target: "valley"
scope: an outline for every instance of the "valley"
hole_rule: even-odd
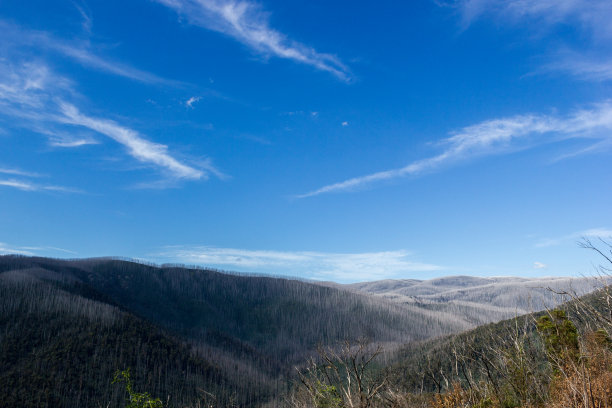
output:
[[[1,256],[0,264],[0,387],[7,403],[22,406],[93,405],[107,401],[119,406],[123,394],[110,381],[115,371],[131,367],[136,385],[156,395],[167,395],[167,407],[187,406],[212,395],[217,405],[255,406],[274,400],[295,386],[297,368],[301,367],[323,347],[336,347],[346,340],[355,341],[364,339],[384,347],[386,364],[398,365],[407,358],[400,356],[436,355],[431,352],[406,352],[414,345],[462,332],[485,323],[495,322],[527,312],[533,303],[553,307],[568,299],[551,294],[545,287],[564,288],[570,286],[580,295],[594,289],[593,280],[489,278],[450,277],[428,281],[388,281],[343,285],[227,273],[214,270],[176,266],[159,266],[109,258],[63,260],[17,256]]]

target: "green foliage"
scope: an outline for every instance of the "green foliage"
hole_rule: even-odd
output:
[[[163,408],[163,404],[159,398],[152,399],[149,393],[138,393],[134,391],[129,369],[121,371],[116,371],[113,379],[112,384],[121,383],[125,383],[125,386],[128,396],[126,408]]]
[[[502,400],[501,404],[501,408],[518,408],[524,405],[518,402],[511,396],[507,396]],[[494,406],[493,402],[489,399],[490,403],[489,407],[493,407]]]
[[[473,408],[491,408],[494,406],[493,402],[489,397],[485,398],[475,404],[474,404]]]
[[[602,346],[604,346],[608,348],[612,348],[612,340],[605,329],[597,329],[593,334],[594,339],[596,343]]]
[[[318,408],[337,408],[342,407],[342,399],[336,387],[337,386],[325,384],[319,381],[318,380],[316,384],[315,405]]]
[[[580,353],[577,328],[567,316],[564,310],[556,309],[539,318],[537,322],[537,329],[542,336],[547,353],[555,365],[563,364],[563,362],[578,361]]]

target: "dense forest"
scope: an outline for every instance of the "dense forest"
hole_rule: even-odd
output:
[[[519,326],[535,337],[535,330],[526,317],[464,332],[475,325],[471,309],[481,310],[480,320],[493,321],[500,306],[492,305],[490,314],[484,314],[486,302],[500,290],[495,284],[487,289],[479,288],[482,304],[472,294],[472,308],[436,308],[434,302],[398,302],[387,296],[376,296],[348,288],[290,279],[243,275],[174,265],[158,266],[117,259],[60,260],[18,256],[1,256],[0,261],[0,390],[2,407],[69,407],[124,406],[126,390],[111,381],[117,371],[130,369],[135,389],[144,390],[160,398],[166,407],[285,405],[309,400],[296,398],[304,384],[314,384],[305,373],[317,373],[319,363],[327,361],[327,367],[343,367],[340,363],[357,350],[365,354],[374,346],[379,348],[369,365],[373,377],[385,379],[385,391],[391,383],[403,395],[447,392],[451,385],[469,382],[482,367],[465,365],[463,374],[457,372],[457,355],[472,355],[471,362],[480,361],[474,356],[499,341],[510,338],[504,332]],[[458,285],[457,277],[440,286],[439,300],[450,293],[449,285]],[[341,386],[328,384],[331,397]],[[454,373],[459,374],[455,382],[449,380]],[[579,317],[567,311],[581,325]]]
[[[112,406],[122,406],[124,396],[120,389],[111,385],[113,374],[118,368],[132,368],[138,385],[159,395],[170,396],[173,407],[192,402],[198,398],[198,389],[205,389],[223,396],[227,390],[237,391],[249,399],[249,387],[237,382],[232,382],[218,365],[196,355],[185,344],[146,321],[111,305],[77,295],[17,273],[7,272],[0,276],[0,405],[6,407],[105,406],[110,402]]]

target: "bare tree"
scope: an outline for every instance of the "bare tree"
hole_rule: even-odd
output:
[[[302,387],[294,393],[289,401],[291,405],[298,407],[318,407],[332,408],[337,407],[360,408],[366,408],[385,403],[382,395],[388,384],[387,376],[373,369],[376,359],[382,352],[382,346],[376,346],[363,339],[354,343],[347,341],[343,342],[338,349],[318,347],[319,359],[311,358],[307,367],[297,371]]]

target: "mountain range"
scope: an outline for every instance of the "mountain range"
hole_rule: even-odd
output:
[[[367,338],[392,350],[454,333],[521,313],[532,307],[553,306],[564,300],[544,288],[573,289],[581,294],[593,288],[593,282],[588,280],[451,277],[427,281],[408,280],[375,282],[344,285],[229,273],[208,269],[169,265],[160,266],[112,258],[69,260],[16,256],[0,256],[0,392],[3,396],[0,406],[46,407],[65,406],[119,406],[125,395],[111,381],[115,370],[131,369],[135,386],[162,397],[168,406],[188,406],[210,399],[217,405],[257,406],[291,389],[296,367],[300,366],[322,346],[333,346],[346,339]]]
[[[472,327],[554,307],[559,304],[570,299],[570,295],[581,296],[588,293],[601,286],[601,282],[593,278],[549,277],[545,278],[499,277],[450,276],[428,280],[416,280],[412,279],[363,282],[339,286],[351,291],[369,295],[407,306],[419,307],[425,310],[434,310],[439,313],[449,315],[461,321],[466,328]],[[565,291],[569,295],[559,295]]]

